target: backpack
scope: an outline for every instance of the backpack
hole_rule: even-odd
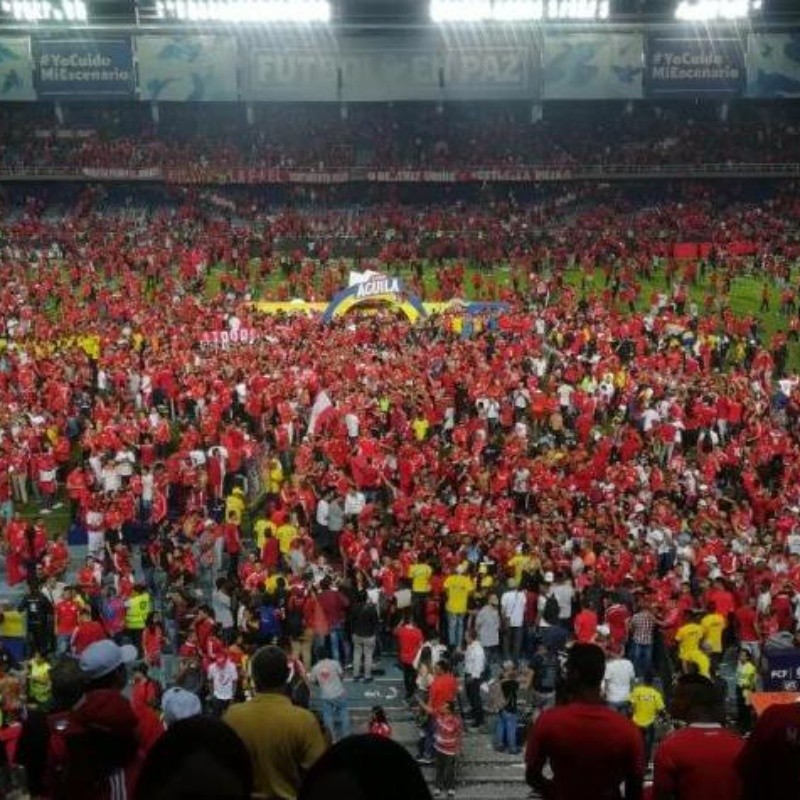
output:
[[[543,619],[549,624],[557,624],[560,616],[560,609],[559,604],[554,594],[550,594],[546,599],[543,610]]]
[[[287,607],[286,620],[286,632],[290,638],[296,639],[301,637],[305,629],[303,612],[301,608],[291,604]]]
[[[299,670],[292,667],[291,674],[287,686],[287,693],[293,705],[299,707],[307,709],[310,707],[311,698],[311,694],[309,686],[307,682],[303,677]]]
[[[534,683],[535,690],[541,692],[552,692],[556,690],[559,670],[559,665],[556,656],[550,653],[547,653],[535,663],[539,668],[535,670]]]
[[[259,636],[264,639],[272,639],[280,635],[280,625],[276,609],[270,605],[265,605],[260,608],[259,617]]]
[[[484,703],[484,709],[489,713],[499,713],[506,705],[506,700],[500,681],[495,679],[486,684],[486,697]]]

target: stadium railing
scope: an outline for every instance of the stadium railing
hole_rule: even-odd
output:
[[[185,184],[335,184],[367,182],[372,183],[458,183],[481,182],[557,182],[561,181],[674,178],[743,178],[776,177],[788,178],[800,176],[800,163],[710,163],[705,164],[623,165],[604,164],[562,167],[540,165],[505,167],[465,167],[457,169],[388,169],[376,170],[365,168],[333,169],[272,169],[199,167],[195,168],[177,168],[145,167],[141,168],[25,166],[21,165],[0,167],[0,181],[88,181],[111,182],[146,181]]]

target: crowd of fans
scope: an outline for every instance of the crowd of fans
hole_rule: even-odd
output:
[[[181,168],[227,170],[238,168],[297,168],[330,170],[341,167],[460,169],[466,167],[506,167],[529,165],[563,168],[598,165],[645,166],[744,163],[796,163],[800,155],[800,122],[792,105],[765,109],[751,102],[733,106],[723,118],[717,105],[598,104],[585,106],[548,104],[542,113],[532,115],[530,104],[428,104],[357,104],[346,110],[335,104],[288,104],[256,106],[249,112],[252,125],[244,124],[245,108],[235,105],[180,105],[163,107],[156,122],[145,104],[104,107],[67,106],[56,120],[50,106],[6,110],[0,118],[0,165],[17,168]]]
[[[558,797],[585,797],[592,771],[566,770],[562,738],[584,743],[598,772],[637,795],[667,699],[695,725],[715,724],[723,693],[743,732],[753,725],[749,703],[765,644],[797,647],[800,605],[800,388],[790,365],[797,336],[797,202],[790,189],[759,203],[690,185],[658,205],[636,205],[621,193],[602,206],[570,187],[570,204],[521,205],[511,197],[481,205],[333,210],[276,209],[187,192],[173,211],[102,211],[99,192],[87,189],[57,221],[35,194],[2,225],[1,299],[4,325],[0,363],[0,486],[6,577],[25,620],[25,651],[0,653],[3,731],[10,761],[26,766],[31,793],[47,797],[104,797],[140,783],[140,797],[173,797],[145,753],[196,781],[240,781],[229,797],[254,790],[268,797],[321,796],[335,784],[338,759],[354,758],[344,678],[369,682],[394,659],[400,663],[407,702],[418,716],[420,762],[435,762],[437,792],[454,793],[463,714],[479,730],[491,713],[494,747],[515,754],[532,722],[526,757],[531,785],[549,791],[541,766],[550,759]],[[414,324],[386,310],[323,324],[317,316],[263,315],[248,302],[257,286],[262,296],[328,298],[347,281],[346,248],[355,248],[359,265],[386,272],[408,267],[408,287],[429,299],[469,296],[506,301],[506,310],[472,318],[452,311]],[[767,796],[752,752],[735,767],[742,741],[732,736],[708,756],[732,789],[724,797]],[[768,335],[756,314],[736,316],[730,306],[731,283],[745,270],[764,276],[764,300],[779,309],[783,330]],[[200,719],[229,769],[209,770],[187,742],[202,733],[179,723],[203,710],[228,726]],[[676,755],[667,738],[655,755],[655,791],[674,791],[691,741]],[[687,239],[710,244],[703,258],[677,261],[673,246]],[[377,707],[369,731],[387,738],[393,722]],[[255,766],[252,773],[235,768],[242,741]],[[219,291],[211,290],[207,272],[220,263]],[[555,711],[560,691],[581,702]],[[640,283],[646,276],[660,288],[644,298]],[[87,544],[80,564],[67,540]],[[324,725],[307,712],[312,695]],[[622,739],[616,761],[602,754]],[[226,333],[224,347],[208,339],[212,332]],[[128,700],[120,694],[134,663]],[[326,738],[343,741],[326,754]]]

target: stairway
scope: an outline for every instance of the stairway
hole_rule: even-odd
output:
[[[457,800],[523,800],[531,795],[524,779],[524,764],[522,755],[512,756],[494,751],[491,741],[491,726],[486,726],[482,731],[465,731],[463,752],[459,764],[456,795]],[[403,701],[404,693],[402,677],[394,664],[386,663],[386,674],[369,683],[354,682],[349,676],[346,681],[350,706],[353,733],[366,733],[372,706],[383,705],[393,729],[393,738],[402,745],[416,758],[417,753],[418,731],[414,716]],[[432,789],[435,777],[434,767],[422,765],[421,769]]]

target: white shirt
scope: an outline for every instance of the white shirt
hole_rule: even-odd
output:
[[[350,412],[345,415],[345,423],[349,438],[356,438],[359,436],[360,426],[358,417],[354,413]]]
[[[142,500],[146,502],[152,502],[154,495],[154,477],[152,473],[145,473],[141,475],[142,489]]]
[[[634,667],[629,660],[622,658],[607,661],[604,678],[604,691],[606,700],[610,703],[622,703],[627,702],[630,696],[632,684],[635,676]]]
[[[221,700],[233,700],[236,685],[238,677],[237,669],[231,661],[227,660],[221,668],[215,661],[208,669],[208,676],[212,684],[214,698]]]
[[[470,643],[466,649],[464,657],[464,663],[465,675],[471,678],[480,679],[484,672],[486,663],[485,652],[480,642],[476,640]]]
[[[319,499],[316,510],[316,521],[319,526],[327,526],[329,521],[329,502],[324,499]]]
[[[108,493],[118,492],[121,488],[121,478],[119,473],[116,468],[109,464],[104,467],[102,474],[103,490]]]
[[[502,595],[501,602],[501,607],[504,618],[508,619],[511,627],[521,627],[524,622],[524,616],[526,604],[526,597],[524,592],[517,590],[509,590]]]
[[[350,492],[345,496],[344,510],[345,516],[356,516],[360,514],[365,505],[365,495],[360,492]]]

